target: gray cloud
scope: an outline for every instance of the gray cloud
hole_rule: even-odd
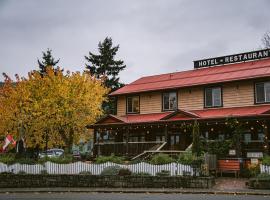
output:
[[[208,0],[203,1],[195,0],[135,0],[116,0],[108,1],[102,0],[90,1],[54,0],[40,1],[36,0],[10,1],[0,0],[0,72],[6,72],[11,75],[17,73],[24,76],[32,69],[37,67],[36,60],[46,48],[51,48],[55,57],[60,59],[61,66],[72,71],[82,71],[84,67],[84,56],[90,51],[97,51],[97,44],[107,36],[111,36],[115,44],[121,44],[118,57],[124,60],[127,65],[127,69],[121,73],[121,81],[128,83],[142,76],[192,69],[192,60],[253,50],[260,46],[261,38],[264,32],[270,29],[270,3],[266,0],[241,0],[237,1],[231,0],[224,1]]]

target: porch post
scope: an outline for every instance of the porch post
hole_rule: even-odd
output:
[[[93,144],[93,153],[96,158],[97,155],[97,144],[96,146],[97,139],[96,134],[96,130],[94,127],[94,131]]]
[[[267,154],[269,154],[269,132],[268,134],[269,126],[268,128],[269,124],[269,122],[268,124],[266,120],[265,122],[264,131],[264,140],[265,144],[264,147],[264,152]]]
[[[168,142],[168,128],[166,124],[164,130],[165,138],[165,142]]]
[[[126,136],[126,155],[128,155],[129,149],[129,126],[127,127]]]

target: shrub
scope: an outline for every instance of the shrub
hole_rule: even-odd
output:
[[[120,157],[113,155],[109,156],[100,156],[96,159],[96,163],[100,164],[102,163],[111,162],[119,164],[122,164],[124,162],[124,158],[122,157]]]
[[[156,173],[156,176],[170,176],[170,171],[164,170],[161,171]]]
[[[248,170],[250,178],[251,177],[256,177],[260,172],[260,168],[258,164],[251,164],[249,165],[248,166]]]
[[[66,156],[54,157],[44,157],[39,159],[38,162],[38,163],[42,163],[40,164],[47,162],[47,161],[60,164],[66,164],[71,163],[73,159],[72,155],[64,155]]]
[[[169,155],[160,153],[160,154],[155,155],[151,158],[150,163],[153,164],[159,165],[164,164],[166,164],[174,162],[174,158],[173,160]]]
[[[229,149],[233,148],[232,147],[232,141],[230,140],[226,140],[224,141],[214,141],[208,142],[205,146],[206,149],[204,150],[208,151],[209,154],[216,154],[218,158],[223,157],[228,155]]]
[[[20,158],[13,161],[20,164],[28,164],[29,165],[34,164],[37,162],[33,159],[29,158]]]
[[[118,175],[121,176],[128,176],[132,174],[132,173],[129,169],[125,168],[123,168],[119,170]]]
[[[108,167],[104,168],[104,169],[101,173],[101,175],[105,176],[116,175],[114,176],[118,175],[121,168],[122,167],[116,166],[112,166]]]
[[[257,178],[260,179],[265,179],[270,180],[270,174],[266,173],[262,173],[258,175]]]
[[[191,165],[192,163],[196,158],[191,152],[187,152],[189,153],[184,153],[179,156],[178,161],[180,163],[186,165]]]
[[[139,173],[134,173],[131,175],[138,176],[153,176],[149,173],[145,172],[137,172]]]
[[[0,162],[7,164],[13,164],[15,161],[15,154],[5,153],[7,154],[0,154]]]
[[[266,155],[268,156],[264,156],[262,160],[262,164],[265,165],[266,165],[270,166],[270,156]]]
[[[88,171],[82,171],[78,174],[83,175],[92,175],[92,173]]]

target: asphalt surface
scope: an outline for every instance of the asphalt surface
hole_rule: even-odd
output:
[[[229,200],[253,200],[270,199],[270,197],[268,196],[244,195],[246,196],[240,195],[225,195],[193,194],[137,194],[130,194],[124,193],[126,194],[116,193],[26,193],[12,193],[6,194],[0,194],[0,199],[7,200],[46,200],[50,199],[50,200],[54,199],[59,200],[65,199],[66,200],[180,200],[178,199],[185,200]]]

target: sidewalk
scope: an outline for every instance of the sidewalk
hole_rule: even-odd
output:
[[[78,193],[168,193],[189,194],[220,194],[241,195],[259,195],[270,196],[270,191],[268,190],[253,190],[249,189],[241,190],[226,190],[204,189],[185,189],[187,188],[179,189],[174,189],[162,188],[164,189],[156,188],[0,188],[0,193],[67,193],[71,192]]]

